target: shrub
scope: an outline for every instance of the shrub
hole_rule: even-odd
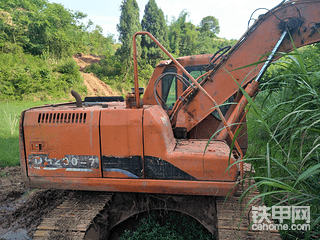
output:
[[[163,220],[155,213],[157,212],[152,212],[149,217],[141,219],[137,227],[136,231],[127,231],[119,238],[122,240],[150,240],[148,239],[163,240],[167,239],[174,240],[192,240],[196,239],[201,240],[206,240],[215,239],[215,237],[198,222],[194,219],[186,215],[181,214],[173,212],[164,215]]]
[[[50,59],[43,59],[39,57],[21,53],[17,54],[6,54],[0,52],[0,100],[12,100],[35,99],[60,98],[61,97],[68,98],[71,89],[77,90],[80,94],[87,91],[86,90],[76,62],[70,58],[62,61],[53,61]]]

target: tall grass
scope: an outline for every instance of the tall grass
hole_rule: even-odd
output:
[[[262,90],[255,102],[250,101],[249,120],[249,151],[244,160],[250,163],[254,166],[256,173],[252,178],[256,181],[247,192],[258,186],[265,204],[270,207],[275,205],[284,206],[310,206],[311,212],[311,231],[281,231],[282,239],[320,239],[320,133],[320,69],[318,59],[311,55],[304,55],[305,51],[299,52],[295,49],[292,53],[284,55],[281,61],[277,61],[269,70],[268,79],[259,86]],[[290,226],[292,221],[286,222]]]
[[[43,105],[49,103],[55,103],[52,101],[24,102],[21,102],[15,101],[17,102],[0,102],[0,167],[11,166],[16,166],[20,164],[19,155],[19,123],[21,112],[26,109],[37,106]]]

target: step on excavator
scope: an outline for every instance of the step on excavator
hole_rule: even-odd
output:
[[[103,239],[108,236],[113,227],[134,215],[152,209],[166,209],[182,212],[195,218],[211,232],[222,239],[218,225],[216,198],[236,195],[243,175],[243,165],[241,160],[247,149],[246,121],[245,108],[247,101],[239,86],[243,88],[249,96],[254,96],[258,89],[258,83],[269,64],[280,58],[279,52],[289,52],[293,50],[293,46],[300,47],[318,42],[320,38],[320,0],[298,0],[296,1],[283,1],[265,14],[261,15],[233,47],[224,47],[213,55],[208,54],[182,57],[175,59],[149,32],[138,32],[133,36],[134,58],[134,89],[125,97],[86,97],[83,102],[78,92],[71,91],[77,101],[71,103],[55,104],[32,108],[22,112],[20,123],[20,146],[21,164],[23,180],[31,187],[76,190],[82,190],[88,197],[78,197],[64,203],[56,211],[61,215],[62,209],[69,209],[73,216],[88,211],[85,219],[78,217],[79,222],[72,220],[73,229],[64,228],[76,239],[90,239],[94,236],[98,239]],[[136,39],[137,35],[147,35],[160,47],[170,60],[161,61],[156,67],[145,90],[139,87],[137,62]],[[57,217],[53,214],[38,227],[35,237],[50,238],[50,234],[57,233],[59,229]],[[96,229],[96,224],[91,224],[96,215],[103,215],[108,222],[103,229]]]

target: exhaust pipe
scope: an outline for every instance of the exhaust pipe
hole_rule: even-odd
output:
[[[76,91],[72,90],[71,89],[71,93],[74,98],[75,98],[76,102],[76,106],[78,107],[82,107],[82,101],[81,97]]]

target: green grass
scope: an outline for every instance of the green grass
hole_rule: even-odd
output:
[[[267,81],[259,86],[262,90],[254,102],[249,98],[250,108],[248,119],[249,148],[245,160],[254,166],[256,173],[254,177],[255,183],[249,191],[256,187],[258,187],[265,205],[269,207],[276,206],[310,206],[311,214],[311,231],[280,231],[282,239],[319,239],[320,233],[320,136],[320,87],[320,64],[317,57],[312,55],[303,55],[305,51],[300,53],[296,50],[289,54],[285,54],[284,60],[277,62],[270,70]],[[291,225],[291,218],[286,224]],[[314,58],[310,62],[308,58]],[[309,62],[313,64],[309,66]]]
[[[0,167],[11,166],[18,166],[20,162],[19,157],[19,124],[21,112],[26,109],[33,107],[56,102],[52,101],[48,101],[26,102],[16,101],[14,102],[0,102],[0,163]]]

